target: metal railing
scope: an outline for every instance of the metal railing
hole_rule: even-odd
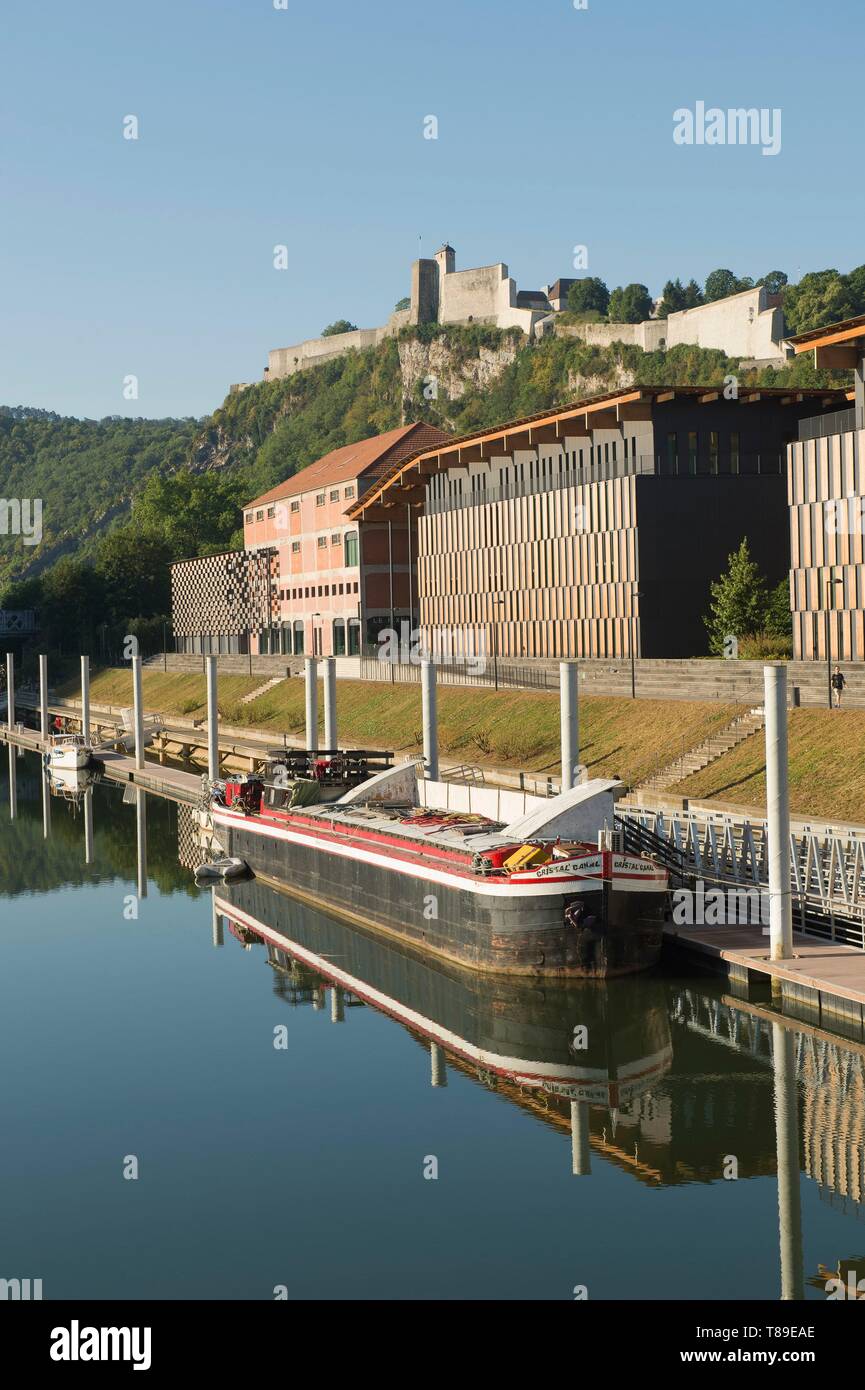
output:
[[[695,457],[684,451],[674,459],[661,454],[636,456],[592,463],[576,469],[565,469],[518,480],[499,487],[481,487],[452,492],[443,497],[430,498],[425,509],[425,515],[436,515],[455,510],[546,494],[585,484],[632,476],[683,477],[778,475],[783,471],[781,453],[752,453],[732,454],[728,451],[715,455],[701,454]]]
[[[500,687],[525,689],[558,690],[560,682],[558,665],[549,668],[504,661],[494,656],[488,654],[471,656],[433,656],[438,681],[444,684]],[[366,648],[360,659],[360,679],[397,684],[420,682],[420,664],[407,659],[398,661],[381,655],[381,648]]]
[[[799,442],[846,433],[865,428],[865,411],[860,407],[853,407],[848,409],[821,416],[811,417],[799,421],[798,430]]]

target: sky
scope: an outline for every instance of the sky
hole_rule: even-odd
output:
[[[684,0],[535,0],[138,0],[5,0],[0,127],[0,402],[74,415],[201,416],[218,407],[232,382],[260,380],[269,349],[299,342],[341,317],[363,327],[379,326],[410,287],[410,263],[450,240],[460,269],[504,260],[520,288],[535,288],[574,273],[600,275],[610,287],[638,280],[658,294],[667,278],[702,279],[718,265],[755,277],[780,268],[792,277],[832,266],[844,271],[865,261],[858,127],[865,12],[861,0],[734,0],[710,6]],[[674,112],[705,107],[781,110],[781,151],[767,157],[758,144],[676,144]],[[588,266],[572,269],[576,246],[587,247]],[[429,115],[438,120],[437,139],[423,137]],[[286,246],[286,269],[273,266],[277,246]]]

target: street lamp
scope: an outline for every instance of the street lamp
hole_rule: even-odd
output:
[[[493,600],[493,623],[492,623],[493,635],[494,689],[498,691],[498,622],[500,614],[499,611],[504,605],[504,599],[500,597]]]
[[[825,643],[826,649],[827,671],[828,705],[831,710],[833,706],[832,693],[832,666],[831,647],[830,608],[834,611],[834,589],[830,586],[843,585],[843,579],[834,577],[830,575],[827,581],[829,595],[823,594],[826,599],[825,616]]]
[[[632,699],[636,699],[636,676],[635,659],[637,632],[637,624],[636,601],[644,595],[635,587],[632,593],[632,610],[630,618],[631,635],[630,646],[631,680],[631,689]]]

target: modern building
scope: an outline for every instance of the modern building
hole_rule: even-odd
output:
[[[798,437],[788,448],[788,492],[791,546],[791,604],[793,612],[794,656],[800,660],[865,661],[865,315],[798,335],[790,340],[796,354],[812,353],[817,368],[848,369],[853,373],[853,387],[837,412],[799,420]]]
[[[846,401],[841,391],[740,390],[732,400],[722,390],[699,387],[636,387],[609,393],[429,448],[396,464],[360,498],[348,515],[360,526],[404,517],[407,507],[418,515],[418,588],[421,626],[427,646],[510,657],[569,658],[689,657],[707,650],[705,625],[710,583],[726,569],[728,557],[746,536],[753,556],[769,580],[777,584],[790,570],[784,460],[787,443],[796,438],[800,420],[835,410]]]
[[[358,655],[363,641],[375,642],[379,630],[416,616],[414,518],[408,509],[381,522],[360,525],[347,519],[346,510],[379,476],[409,456],[443,441],[446,436],[434,426],[414,423],[333,451],[248,504],[244,510],[244,551],[180,562],[172,567],[173,623],[177,650],[192,652],[250,652],[289,655]]]

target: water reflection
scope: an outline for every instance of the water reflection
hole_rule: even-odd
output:
[[[121,878],[135,883],[142,899],[151,885],[202,900],[188,908],[216,948],[242,946],[253,972],[266,968],[280,1007],[324,1014],[316,1028],[334,1026],[334,1045],[347,1054],[363,1044],[357,1016],[371,1009],[390,1019],[427,1055],[421,1087],[441,1093],[439,1120],[470,1084],[530,1119],[572,1192],[597,1194],[597,1221],[612,1221],[604,1178],[613,1170],[636,1190],[702,1188],[716,1208],[725,1203],[731,1158],[739,1184],[764,1183],[763,1210],[777,1202],[777,1241],[770,1239],[776,1279],[756,1296],[825,1297],[826,1281],[865,1269],[851,1251],[850,1222],[865,1212],[865,1035],[841,1038],[808,1021],[727,992],[725,986],[660,972],[608,982],[539,982],[476,975],[358,927],[255,879],[197,891],[190,872],[202,859],[190,810],[132,788],[88,784],[62,790],[48,781],[34,759],[18,760],[11,751],[0,767],[8,779],[9,818],[0,836],[0,896]],[[664,1245],[658,1217],[648,1210],[644,1241]],[[808,1220],[820,1241],[808,1265],[804,1254]],[[154,892],[146,929],[161,905]],[[408,1106],[410,1097],[400,1093],[395,1106]]]

